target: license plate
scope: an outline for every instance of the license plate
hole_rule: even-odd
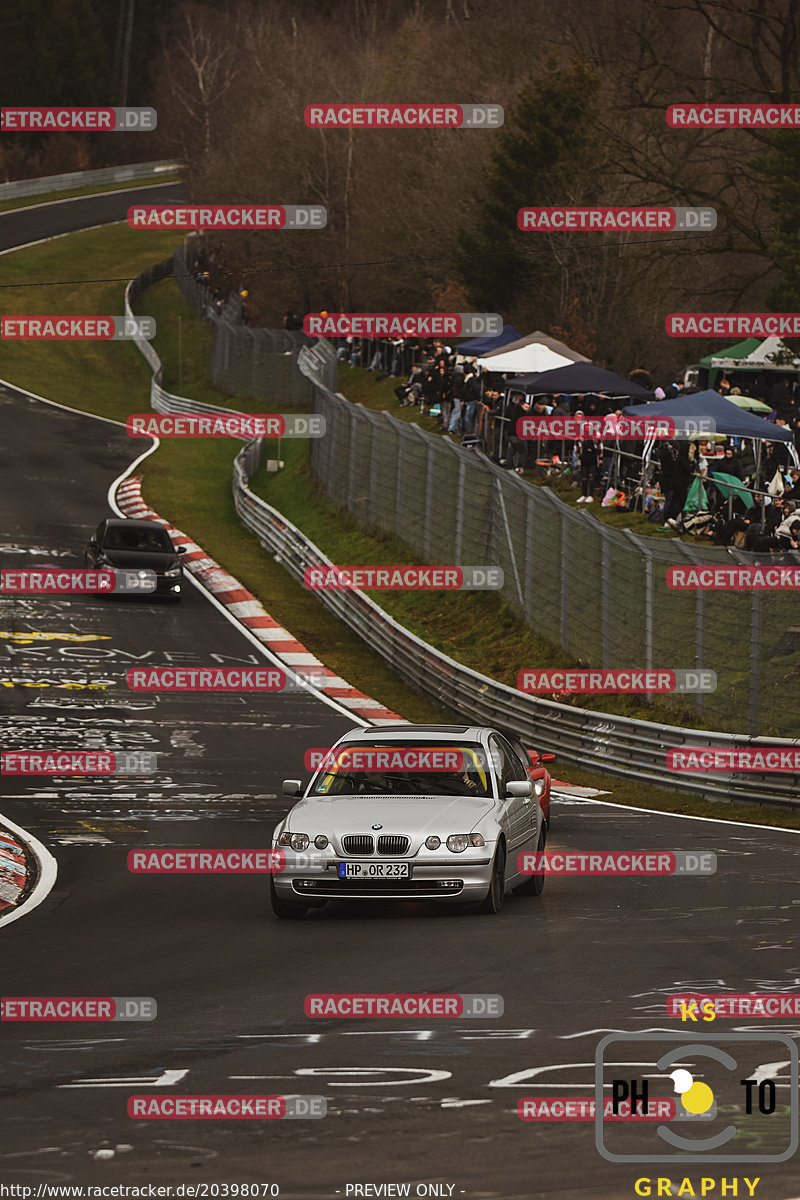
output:
[[[338,862],[338,874],[341,879],[406,878],[410,877],[410,864],[406,862]]]

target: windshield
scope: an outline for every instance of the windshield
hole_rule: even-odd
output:
[[[126,550],[144,552],[157,552],[161,553],[173,551],[172,544],[166,532],[159,527],[151,529],[130,529],[122,527],[109,527],[106,532],[104,547],[108,549]]]
[[[484,748],[476,743],[444,746],[440,743],[406,742],[364,746],[348,745],[332,751],[315,780],[311,795],[409,794],[425,796],[460,795],[476,797],[493,797],[490,770]]]

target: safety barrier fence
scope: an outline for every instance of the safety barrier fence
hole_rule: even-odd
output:
[[[715,670],[719,681],[716,691],[658,696],[682,724],[700,724],[757,735],[795,736],[797,729],[791,679],[800,651],[797,592],[672,590],[667,583],[667,568],[750,565],[764,559],[744,551],[692,544],[678,538],[645,537],[600,521],[590,511],[573,508],[547,487],[534,486],[482,455],[384,412],[369,410],[334,393],[325,383],[333,350],[322,340],[313,352],[300,351],[297,364],[315,386],[315,411],[325,416],[327,435],[310,445],[310,465],[316,483],[333,503],[347,511],[362,528],[376,528],[399,536],[425,563],[472,563],[502,566],[505,582],[501,594],[514,612],[546,641],[559,646],[578,662],[604,668]],[[800,565],[800,554],[793,552],[770,560],[785,565]]]
[[[147,162],[53,175],[0,183],[0,201],[76,189],[90,186],[149,180],[158,181],[162,176],[180,171],[180,163],[168,160]]]
[[[708,774],[703,771],[674,773],[666,768],[666,749],[681,748],[778,746],[800,750],[800,740],[684,728],[578,708],[526,694],[462,665],[405,629],[370,598],[358,591],[318,591],[318,598],[388,662],[402,678],[460,716],[482,723],[506,726],[540,748],[553,750],[581,766],[662,786],[696,792],[709,798],[800,807],[800,774]],[[315,392],[315,411],[323,412],[328,422],[326,437],[310,442],[313,467],[318,447],[327,443],[328,462],[338,458],[338,503],[377,524],[379,491],[376,480],[386,463],[370,459],[368,437],[409,437],[409,443],[393,442],[400,464],[409,460],[407,445],[422,446],[427,462],[455,462],[455,504],[445,488],[432,491],[436,474],[429,470],[422,494],[423,506],[439,500],[438,512],[445,531],[437,534],[419,506],[419,484],[408,477],[399,493],[416,503],[426,561],[489,563],[500,562],[521,603],[531,591],[547,615],[557,614],[552,636],[569,635],[571,613],[563,586],[572,576],[558,561],[561,546],[547,547],[547,528],[527,530],[529,554],[516,559],[508,514],[519,512],[520,498],[502,495],[489,533],[476,540],[463,510],[473,494],[473,470],[489,472],[491,489],[509,485],[524,498],[524,506],[536,505],[539,492],[563,533],[571,528],[565,521],[578,521],[594,533],[600,523],[585,514],[577,515],[544,488],[533,488],[442,438],[432,437],[385,414],[371,413],[329,391],[332,350],[320,340],[298,354],[299,367]],[[240,520],[297,580],[303,578],[306,567],[334,565],[300,530],[252,491],[248,482],[264,462],[265,441],[257,440],[246,443],[234,463],[233,497]],[[657,560],[646,540],[622,530],[608,531],[638,549],[649,630],[643,667],[658,665],[655,658],[655,562],[673,561],[678,548],[689,562],[702,562],[705,551],[672,542]],[[154,377],[151,404],[161,412],[231,412],[165,393]],[[130,303],[149,283],[172,273],[171,259],[134,279],[126,291],[126,315],[131,315]],[[706,593],[689,596],[697,621],[686,624],[697,651],[704,643]],[[601,607],[607,618],[610,609],[609,566],[600,553]],[[602,666],[629,663],[635,658],[630,648],[623,650],[617,664],[608,661],[610,638],[602,638]],[[685,666],[690,636],[674,643],[672,665]],[[136,341],[158,376],[160,361],[148,342]],[[393,530],[414,545],[407,521],[396,518]],[[390,486],[397,502],[399,467]],[[360,444],[351,431],[358,430],[365,457],[356,455]],[[761,607],[748,595],[746,612]],[[561,587],[546,572],[552,562]],[[441,544],[447,552],[442,557],[433,552]],[[456,509],[453,527],[447,505]]]
[[[699,771],[677,775],[666,768],[666,748],[698,749],[710,746],[777,746],[800,749],[800,741],[761,738],[743,739],[731,734],[679,728],[564,705],[521,692],[466,667],[406,630],[373,600],[357,590],[318,591],[317,598],[391,665],[402,678],[460,716],[481,724],[508,727],[535,747],[562,753],[565,758],[584,767],[661,786],[696,792],[713,799],[800,807],[800,775],[710,775]],[[235,508],[243,524],[255,533],[262,545],[297,579],[302,581],[306,567],[333,565],[328,557],[283,515],[252,492],[247,482],[263,463],[264,440],[249,442],[235,459],[233,485]]]

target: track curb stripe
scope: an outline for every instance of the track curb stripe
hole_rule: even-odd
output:
[[[187,548],[182,558],[184,566],[226,608],[228,612],[257,638],[266,644],[277,658],[292,668],[312,666],[328,678],[315,685],[346,708],[358,711],[359,716],[380,725],[403,721],[402,717],[352,686],[327,667],[287,630],[265,611],[259,600],[214,560],[187,535],[162,518],[141,498],[142,476],[130,476],[116,488],[116,501],[127,517],[155,520],[168,530],[175,544]]]

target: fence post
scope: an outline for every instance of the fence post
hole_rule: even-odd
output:
[[[397,437],[397,459],[395,501],[395,520],[394,524],[395,530],[398,536],[402,536],[401,516],[402,506],[402,489],[405,461],[405,443],[403,437]]]
[[[458,482],[456,497],[455,537],[454,556],[454,563],[461,566],[462,558],[464,511],[464,504],[466,473],[466,467],[464,459],[459,457]]]
[[[427,447],[425,493],[425,508],[423,556],[427,562],[431,559],[431,542],[434,501],[434,481],[435,477],[434,446],[430,441]]]
[[[534,525],[534,500],[532,489],[527,501],[526,510],[525,552],[526,554],[524,588],[524,599],[526,616],[532,611],[533,603],[533,579],[535,548]]]
[[[751,637],[750,670],[750,702],[749,723],[751,736],[758,736],[759,714],[760,660],[761,638],[761,618],[762,612],[761,593],[757,590],[753,590],[752,597]]]
[[[354,510],[354,491],[356,479],[360,479],[356,458],[356,448],[357,444],[356,431],[356,413],[354,408],[350,406],[348,412],[347,428],[349,439],[348,472],[347,501],[348,511],[352,514]]]
[[[568,601],[569,589],[567,550],[569,544],[567,527],[568,521],[566,506],[561,513],[561,533],[560,560],[561,564],[560,579],[560,644],[563,649],[567,649],[568,623]]]
[[[377,419],[368,413],[367,418],[370,430],[369,455],[369,518],[372,528],[378,527],[377,504],[377,479],[378,463],[377,446],[378,442],[377,429]],[[326,413],[326,420],[331,418]]]
[[[695,665],[698,671],[703,670],[704,660],[705,600],[705,592],[699,588],[696,592],[696,622],[695,645]],[[698,715],[702,715],[704,704],[704,694],[699,690],[696,694],[695,708]]]
[[[601,629],[602,651],[602,668],[607,669],[611,666],[610,659],[610,575],[611,565],[609,539],[603,526],[598,528],[601,538]]]

